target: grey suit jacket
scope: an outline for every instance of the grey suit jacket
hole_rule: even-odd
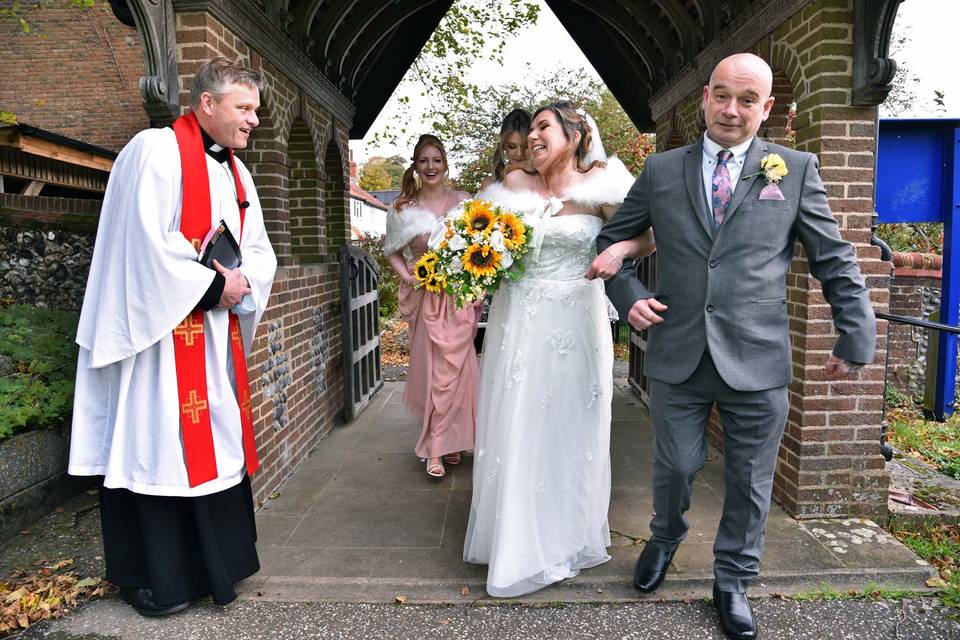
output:
[[[664,322],[650,329],[645,369],[648,376],[675,385],[689,378],[707,348],[723,380],[736,391],[755,391],[788,385],[792,373],[786,281],[797,237],[805,249],[811,273],[821,282],[839,336],[832,352],[841,359],[867,364],[873,360],[876,340],[876,320],[851,245],[840,237],[839,227],[830,210],[816,157],[755,138],[747,153],[743,171],[722,224],[717,229],[705,198],[702,173],[702,142],[650,156],[624,202],[598,236],[598,251],[653,227],[657,246],[657,292],[648,291],[634,276],[628,260],[619,274],[606,282],[607,294],[624,319],[636,300],[666,293]],[[766,182],[762,176],[745,177],[760,171],[760,158],[769,153],[779,153],[790,171],[779,184],[784,201],[757,199]]]

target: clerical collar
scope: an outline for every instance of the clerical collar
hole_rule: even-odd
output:
[[[211,136],[201,127],[200,129],[206,154],[208,155],[220,163],[226,163],[229,159],[229,150],[215,143]]]

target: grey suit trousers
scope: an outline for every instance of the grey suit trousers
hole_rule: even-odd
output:
[[[714,574],[721,590],[744,592],[750,580],[758,575],[780,441],[784,431],[789,405],[786,387],[747,392],[737,391],[728,386],[718,373],[708,352],[704,352],[699,365],[687,380],[675,385],[650,378],[650,415],[655,428],[653,474],[654,516],[650,525],[653,535],[650,543],[668,551],[675,549],[687,534],[688,524],[684,514],[689,509],[693,480],[704,465],[707,451],[706,430],[712,406],[716,402],[724,434],[725,492],[722,516],[714,545]]]

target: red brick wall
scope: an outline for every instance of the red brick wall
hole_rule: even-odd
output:
[[[137,29],[123,25],[115,18],[107,2],[99,2],[90,9],[68,8],[66,4],[53,2],[26,13],[34,32],[25,35],[7,21],[0,22],[0,55],[4,68],[0,82],[0,110],[14,113],[21,122],[112,150],[117,151],[137,132],[149,126],[138,88],[138,80],[144,73],[143,47]]]
[[[255,498],[259,505],[343,416],[342,337],[337,249],[348,239],[347,176],[347,129],[274,67],[267,58],[249,47],[211,16],[200,13],[177,14],[178,67],[181,84],[181,105],[187,105],[190,80],[201,62],[217,55],[242,60],[263,72],[269,85],[261,98],[260,127],[255,131],[248,149],[238,154],[252,172],[264,212],[266,227],[280,264],[267,311],[263,319],[249,359],[258,447],[264,468],[253,478]]]

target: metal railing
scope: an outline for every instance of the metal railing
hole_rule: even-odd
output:
[[[958,327],[924,319],[880,312],[874,313],[878,319],[883,319],[893,323],[909,325],[937,331],[951,333],[960,335],[960,327]],[[889,428],[889,422],[886,417],[886,404],[884,400],[883,411],[883,417],[881,422],[880,451],[884,458],[889,462],[893,456],[893,450],[887,439]],[[888,330],[887,337],[887,346],[884,370],[884,397],[885,397],[890,348]]]

